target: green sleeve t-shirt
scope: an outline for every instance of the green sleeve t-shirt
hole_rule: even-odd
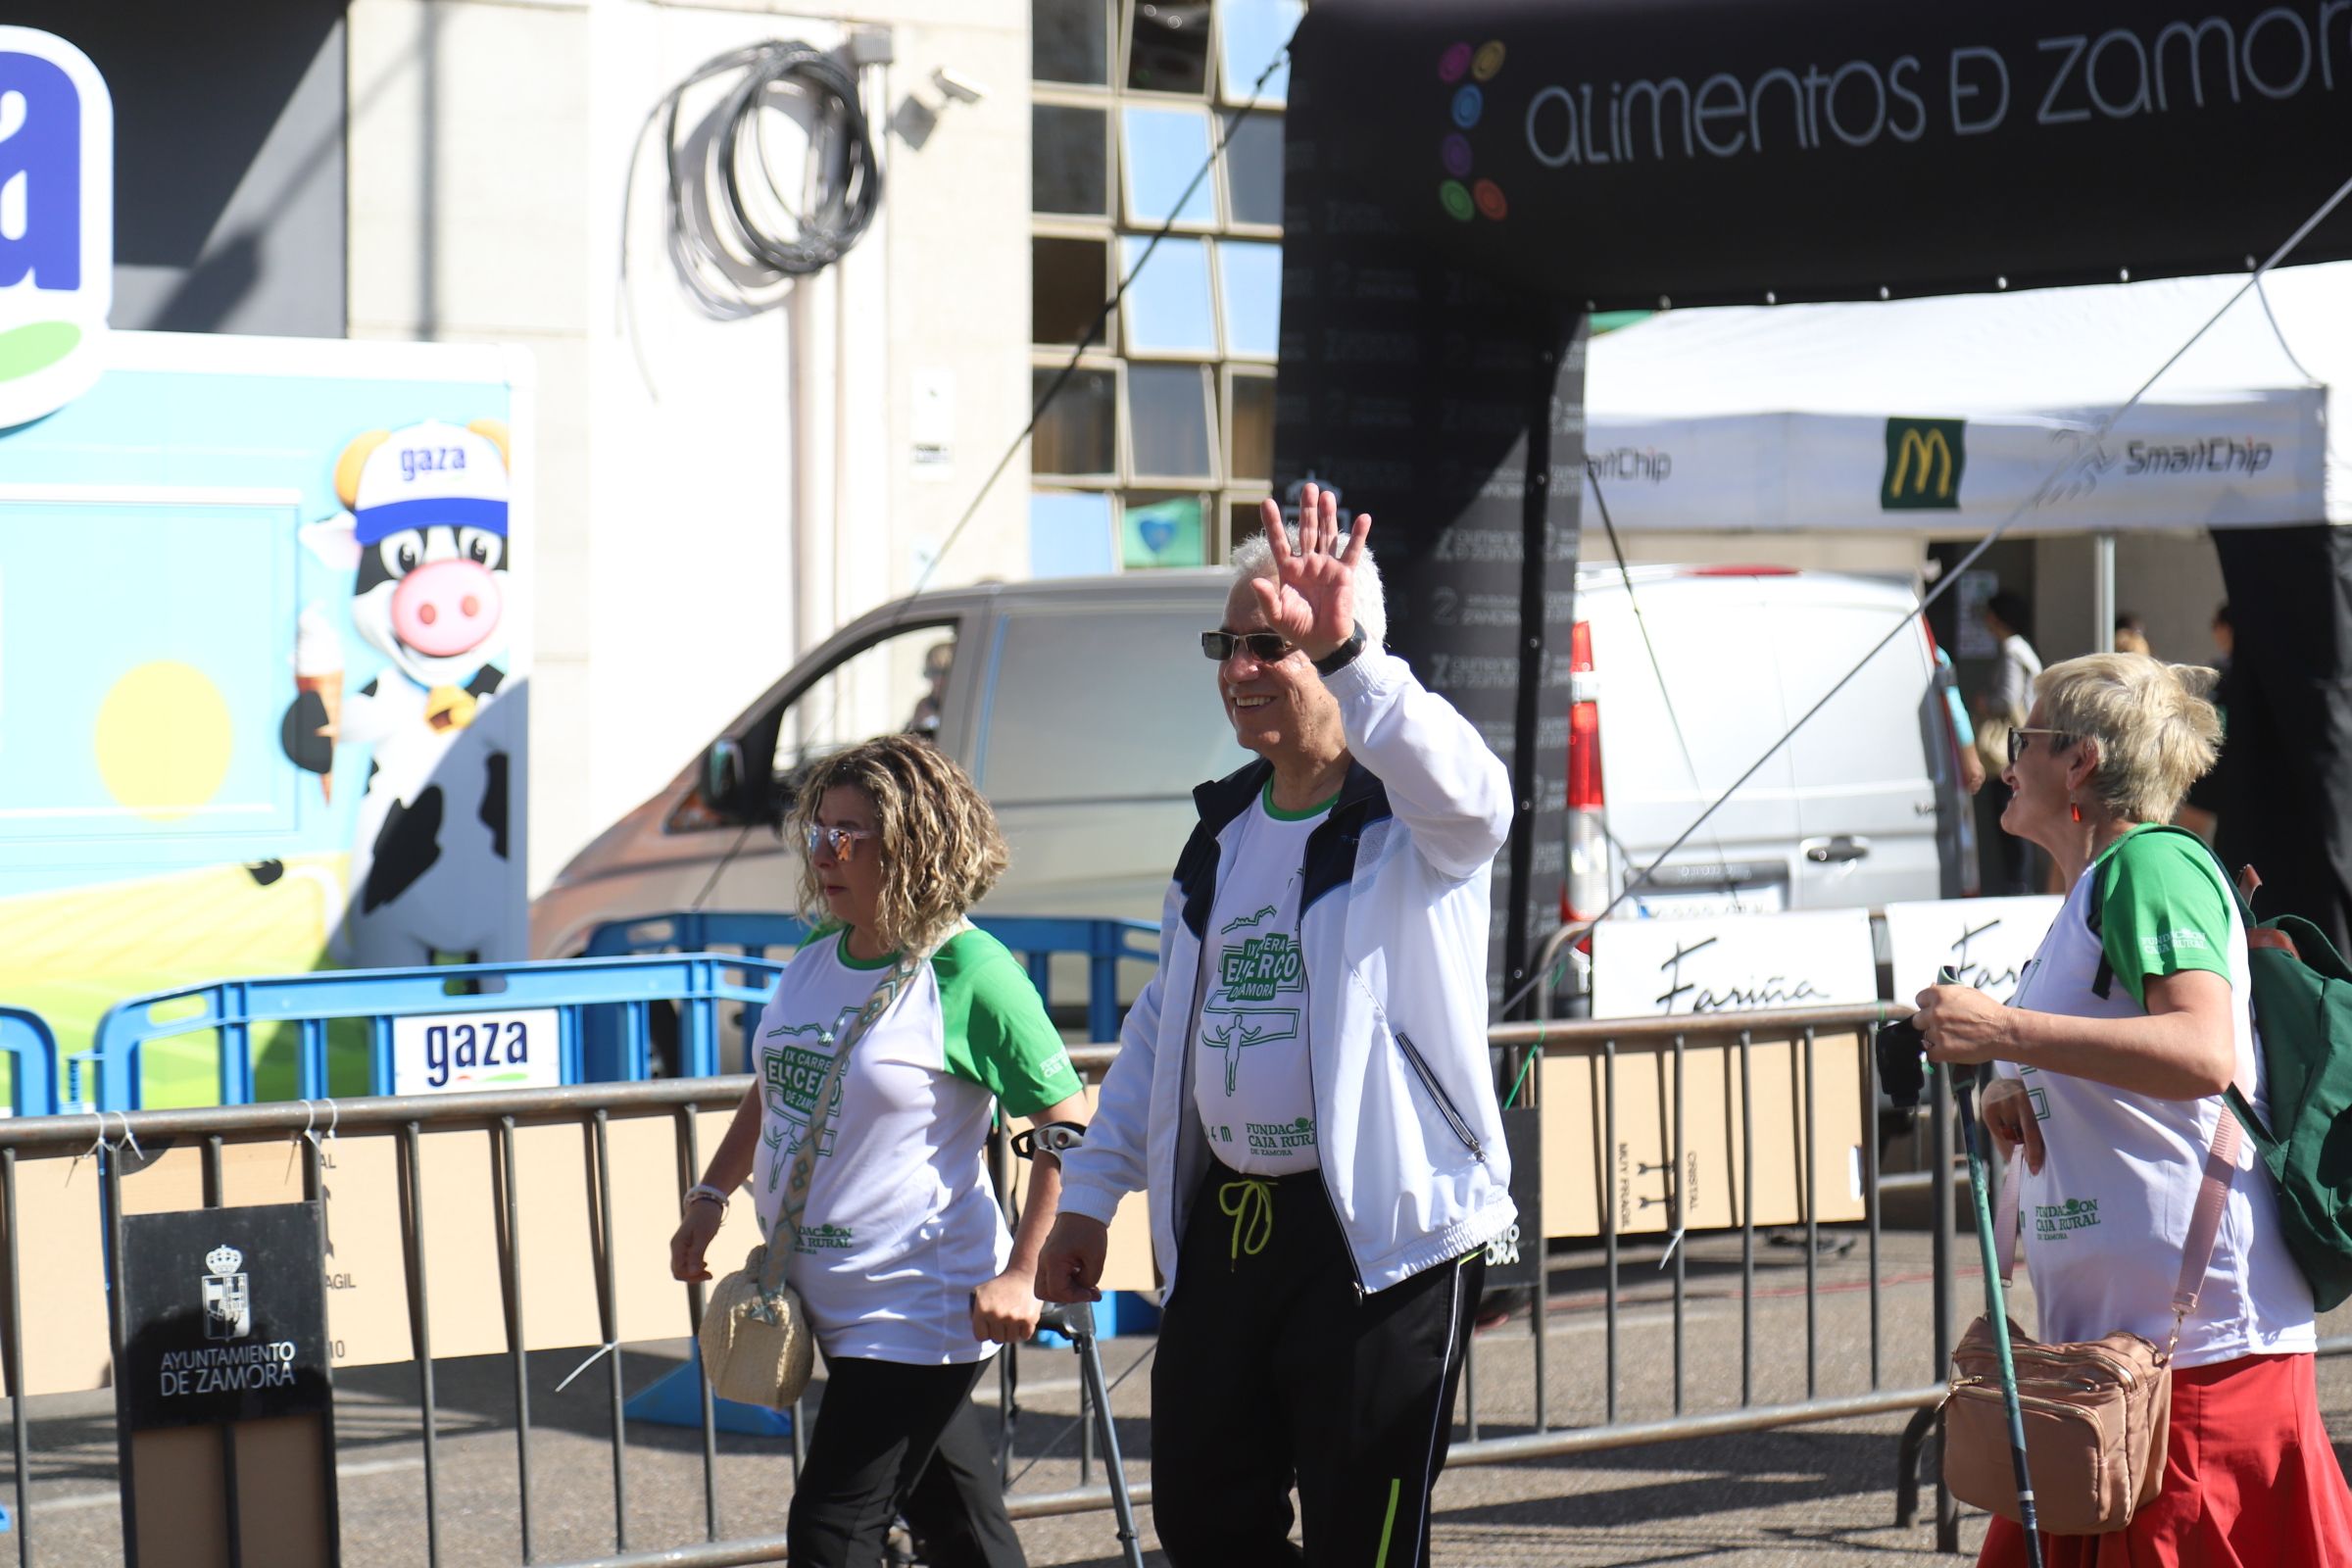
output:
[[[2101,868],[2101,941],[2108,963],[2134,1001],[2145,1008],[2145,982],[2188,970],[2207,970],[2230,980],[2230,896],[2211,853],[2181,834],[2134,829],[2109,849]]]
[[[986,1088],[1013,1117],[1032,1117],[1081,1090],[1081,1084],[1059,1035],[1020,961],[996,939],[974,929],[953,938],[934,955],[946,1070]]]
[[[975,1288],[1006,1268],[1011,1242],[989,1179],[986,1152],[995,1111],[1031,1116],[1081,1091],[1069,1055],[1019,961],[993,937],[967,930],[946,942],[853,1047],[823,1116],[816,1109],[844,1031],[896,957],[858,960],[838,932],[815,933],[788,964],[759,1023],[754,1057],[763,1102],[762,1137],[753,1184],[763,1230],[791,1249],[786,1280],[800,1292],[824,1353],[921,1364],[977,1362],[995,1349],[972,1335],[969,1300]],[[814,1134],[811,1181],[800,1226],[778,1233],[784,1190],[795,1151]]]

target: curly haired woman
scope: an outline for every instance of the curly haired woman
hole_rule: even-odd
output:
[[[764,1230],[773,1230],[784,1169],[830,1064],[837,1021],[860,1008],[902,953],[929,956],[874,1023],[856,1039],[820,1147],[786,1278],[805,1303],[827,1368],[826,1396],[790,1506],[788,1554],[802,1568],[871,1568],[892,1520],[923,1479],[927,1516],[941,1514],[955,1528],[926,1530],[927,1562],[1004,1568],[1023,1562],[969,1396],[995,1345],[1028,1338],[1040,1309],[1031,1288],[1038,1252],[1056,1211],[1061,1174],[1050,1157],[1037,1162],[1017,1236],[1009,1234],[984,1169],[992,1112],[1083,1123],[1087,1106],[1065,1050],[1018,960],[962,917],[1004,870],[1007,855],[989,807],[965,773],[922,738],[889,735],[823,760],[807,778],[797,815],[808,849],[803,893],[808,913],[824,921],[788,965],[757,1027],[755,1081],[686,1208],[671,1249],[678,1279],[709,1279],[704,1257],[733,1188],[751,1178]],[[934,1451],[960,1482],[961,1507],[933,1495]]]

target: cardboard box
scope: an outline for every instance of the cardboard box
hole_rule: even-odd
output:
[[[1738,1044],[1686,1045],[1680,1069],[1682,1223],[1689,1231],[1737,1227],[1751,1209],[1756,1225],[1803,1224],[1807,1216],[1798,1151],[1810,1154],[1814,1212],[1823,1223],[1864,1218],[1860,1171],[1867,1117],[1863,1100],[1865,1037],[1858,1034],[1820,1036],[1813,1045],[1813,1126],[1802,1129],[1804,1046],[1799,1041],[1758,1042],[1748,1048],[1744,1095]],[[1605,1193],[1619,1235],[1661,1234],[1672,1230],[1676,1196],[1670,1176],[1678,1102],[1672,1050],[1620,1049],[1615,1064],[1615,1147],[1605,1147],[1603,1108],[1606,1066],[1601,1057],[1546,1057],[1539,1071],[1539,1102],[1544,1126],[1544,1212],[1547,1236],[1568,1238],[1600,1236]],[[1745,1196],[1742,1100],[1752,1094],[1753,1193]]]

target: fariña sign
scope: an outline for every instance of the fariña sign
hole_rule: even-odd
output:
[[[1661,5],[1616,0],[1496,0],[1440,7],[1409,0],[1327,0],[1313,8],[1294,47],[1302,63],[1297,108],[1312,115],[1322,81],[1393,111],[1359,118],[1339,168],[1423,234],[1488,274],[1617,307],[1877,296],[2232,270],[2280,241],[2333,190],[2344,170],[2278,152],[2352,142],[2352,0],[2268,5],[2203,0],[2085,0],[2060,8],[2019,0],[1946,8],[1838,0],[1784,6],[1718,0]],[[2352,250],[2352,214],[2339,213],[2297,256],[2308,261]]]

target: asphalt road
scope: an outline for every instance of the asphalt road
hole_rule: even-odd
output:
[[[1434,1562],[1466,1568],[1513,1565],[1884,1565],[1936,1561],[1932,1525],[1893,1526],[1896,1435],[1905,1418],[1895,1415],[1502,1464],[1454,1465],[1439,1484]],[[1743,1310],[1738,1237],[1703,1237],[1688,1246],[1679,1380],[1684,1412],[1709,1412],[1757,1405],[1866,1393],[1872,1386],[1872,1275],[1857,1232],[1849,1251],[1819,1257],[1809,1298],[1803,1248],[1758,1244],[1751,1313]],[[415,1368],[379,1366],[337,1379],[338,1467],[346,1561],[381,1568],[427,1565],[424,1473]],[[437,1363],[439,1562],[461,1568],[522,1562],[512,1365],[497,1357]],[[532,1559],[543,1564],[586,1561],[615,1551],[610,1381],[601,1361],[560,1393],[556,1386],[590,1350],[531,1356]],[[31,1400],[31,1560],[48,1568],[121,1562],[112,1402],[99,1395]],[[1547,1418],[1553,1426],[1594,1426],[1608,1413],[1609,1343],[1596,1258],[1553,1258],[1554,1306],[1545,1328]],[[1618,1423],[1660,1421],[1675,1414],[1678,1361],[1671,1279],[1654,1246],[1623,1253],[1616,1362]],[[625,1448],[627,1548],[643,1551],[706,1539],[700,1431],[630,1422]],[[1077,1361],[1069,1353],[1031,1349],[1022,1355],[1016,1495],[1077,1486]],[[1878,1298],[1880,1387],[1898,1390],[1931,1384],[1929,1238],[1916,1232],[1884,1238]],[[721,1538],[781,1534],[790,1493],[790,1442],[721,1435],[716,1475]],[[1534,1424],[1534,1338],[1525,1313],[1476,1339],[1476,1405],[1481,1437],[1525,1434]],[[1114,1564],[1118,1550],[1107,1511],[1023,1522],[1020,1534],[1035,1565]],[[1112,1398],[1134,1478],[1148,1473],[1148,1336],[1104,1342],[1110,1376],[1136,1369]],[[2341,1453],[2352,1441],[2352,1356],[2320,1363],[2321,1399]],[[684,1345],[633,1347],[619,1356],[624,1388],[635,1392],[672,1368],[686,1351]],[[1960,1321],[1980,1307],[1974,1271],[1960,1281]],[[2323,1322],[2323,1332],[2352,1332],[2350,1307]],[[1961,1539],[1973,1550],[1983,1521],[1969,1519]]]

